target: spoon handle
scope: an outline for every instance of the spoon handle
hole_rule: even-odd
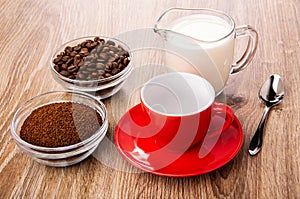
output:
[[[249,145],[248,151],[250,155],[254,156],[254,155],[258,154],[258,153],[261,149],[263,141],[263,136],[264,128],[266,120],[267,116],[268,118],[269,111],[271,107],[267,106],[266,106],[264,110],[264,112],[257,129]]]

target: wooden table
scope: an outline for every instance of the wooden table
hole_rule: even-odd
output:
[[[300,78],[299,74],[300,58],[300,33],[299,28],[300,2],[292,0],[281,1],[277,0],[258,1],[254,0],[215,1],[203,0],[184,1],[122,0],[91,0],[87,1],[71,0],[36,1],[32,0],[0,0],[0,68],[0,115],[0,198],[148,198],[300,198],[300,109],[299,92]],[[84,35],[101,35],[112,36],[129,31],[142,28],[151,28],[161,12],[170,7],[206,7],[221,10],[232,16],[238,25],[251,24],[259,33],[259,46],[254,59],[246,70],[237,75],[230,77],[225,90],[226,102],[230,105],[241,122],[244,133],[244,143],[238,155],[226,165],[210,173],[194,177],[178,178],[162,177],[140,171],[127,163],[115,150],[113,143],[114,128],[122,111],[115,110],[113,104],[119,100],[118,95],[104,101],[110,115],[109,129],[104,141],[97,150],[98,156],[94,155],[79,164],[64,168],[53,168],[41,165],[30,158],[17,147],[10,133],[10,122],[16,109],[25,101],[39,94],[49,91],[64,89],[54,81],[50,73],[49,62],[54,49],[64,42]],[[283,103],[273,109],[267,123],[263,148],[257,156],[252,157],[247,153],[248,144],[257,127],[263,111],[263,106],[258,99],[258,91],[262,83],[273,73],[280,74],[284,79],[286,94]],[[156,57],[146,50],[144,62],[151,62]]]

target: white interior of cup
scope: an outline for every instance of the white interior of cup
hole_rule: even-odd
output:
[[[215,96],[215,92],[212,86],[208,81],[203,78],[199,76],[187,73],[179,72],[175,72],[171,73],[168,73],[157,76],[149,80],[143,87],[141,91],[141,98],[142,102],[148,109],[152,111],[163,115],[172,116],[180,116],[196,114],[206,109],[213,103]]]

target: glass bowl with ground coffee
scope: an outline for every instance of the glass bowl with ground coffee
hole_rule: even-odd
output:
[[[39,162],[49,166],[68,166],[80,162],[91,154],[97,147],[105,136],[108,128],[108,119],[106,107],[103,103],[93,96],[89,94],[77,91],[52,91],[35,97],[20,106],[14,115],[11,124],[11,133],[15,141],[21,150],[29,155]]]
[[[126,44],[119,40],[107,37],[91,36],[75,39],[65,43],[56,50],[50,61],[50,65],[53,77],[59,83],[66,88],[73,90],[76,90],[84,92],[89,92],[101,99],[107,98],[118,92],[121,88],[124,82],[129,76],[132,70],[132,54],[129,47]]]

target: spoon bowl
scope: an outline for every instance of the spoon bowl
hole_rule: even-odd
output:
[[[284,91],[284,85],[282,80],[280,76],[276,74],[274,74],[270,76],[270,77],[262,86],[259,92],[259,97],[263,102],[263,103],[267,105],[272,106],[279,104],[282,100],[284,96],[285,92]]]

